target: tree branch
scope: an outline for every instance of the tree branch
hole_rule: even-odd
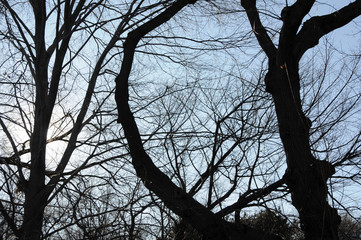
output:
[[[0,201],[0,211],[2,215],[11,229],[17,237],[20,237],[21,234],[16,225],[13,218],[11,217],[10,216],[2,203],[2,201]]]
[[[121,122],[122,112],[128,109],[124,109],[125,105],[120,102],[127,103],[129,97],[128,88],[128,81],[132,66],[136,47],[139,41],[147,34],[169,20],[177,13],[184,8],[187,4],[193,4],[197,1],[193,0],[185,0],[181,1],[179,0],[174,3],[163,12],[157,16],[129,33],[123,45],[124,49],[124,53],[123,60],[120,73],[117,76],[115,80],[116,84],[115,98],[116,100],[118,111],[118,122]]]
[[[247,206],[247,204],[271,193],[271,192],[285,184],[284,179],[281,179],[264,188],[248,191],[244,194],[240,196],[236,203],[233,204],[221,210],[216,214],[222,217],[232,212],[243,208]]]
[[[125,136],[127,139],[134,168],[146,187],[157,195],[165,204],[171,210],[191,224],[208,239],[221,239],[225,237],[243,237],[246,239],[261,239],[266,236],[269,239],[279,239],[275,236],[265,234],[250,228],[244,225],[236,226],[223,220],[218,217],[180,188],[175,185],[164,173],[157,168],[150,157],[146,152],[143,146],[139,131],[132,112],[131,112],[128,101],[129,96],[128,89],[128,81],[133,61],[136,46],[141,39],[148,33],[169,20],[184,7],[188,4],[192,4],[197,1],[185,0],[183,1],[177,1],[158,16],[129,33],[124,45],[124,55],[121,70],[115,80],[116,84],[115,98],[118,110],[118,122],[122,124]]]
[[[245,9],[253,31],[261,47],[264,51],[269,59],[272,59],[276,54],[277,50],[267,32],[265,28],[262,24],[260,20],[259,14],[256,5],[256,0],[242,0],[241,3],[244,8]]]
[[[329,33],[334,30],[343,26],[347,24],[357,17],[361,15],[361,0],[358,0],[353,2],[339,10],[327,15],[313,17],[307,21],[306,21],[296,37],[296,40],[294,54],[299,60],[305,52],[309,49],[317,45],[321,37]]]

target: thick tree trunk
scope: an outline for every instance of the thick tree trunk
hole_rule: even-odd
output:
[[[45,28],[47,19],[46,6],[46,1],[30,1],[32,6],[35,19],[35,28],[34,43],[35,47],[34,70],[34,77],[36,89],[35,107],[34,128],[30,141],[31,157],[31,165],[29,181],[24,184],[25,199],[24,206],[24,217],[21,229],[22,235],[21,239],[29,239],[36,240],[41,238],[44,210],[45,206],[44,199],[40,199],[41,193],[45,186],[45,170],[46,148],[47,134],[53,106],[49,106],[48,89],[48,56],[46,51],[45,36]]]
[[[275,105],[279,126],[280,135],[282,140],[287,159],[287,171],[285,177],[286,182],[291,191],[293,204],[298,211],[300,216],[301,226],[305,234],[306,240],[318,240],[322,239],[337,240],[338,236],[337,232],[340,221],[337,211],[328,205],[327,196],[327,180],[334,172],[332,165],[325,161],[318,160],[313,157],[309,143],[309,130],[312,122],[303,114],[299,91],[299,86],[298,63],[290,60],[282,64],[271,61],[270,65],[269,72],[266,78],[267,90],[272,94]]]
[[[42,233],[42,227],[44,211],[44,207],[41,206],[36,200],[36,198],[30,199],[29,200],[29,196],[26,201],[25,207],[24,212],[25,210],[23,225],[21,231],[22,229],[22,235],[21,239],[24,240],[34,240],[41,239]]]
[[[302,227],[306,240],[338,240],[338,228],[340,221],[337,211],[328,204],[327,197],[328,192],[327,185],[327,180],[331,177],[335,170],[331,164],[326,161],[322,161],[315,159],[311,152],[309,141],[309,130],[312,122],[303,114],[300,96],[300,82],[298,65],[299,61],[306,50],[316,45],[320,37],[337,28],[346,24],[360,13],[358,6],[360,2],[355,2],[334,13],[320,17],[313,17],[301,26],[303,19],[309,12],[315,1],[296,1],[293,5],[285,7],[280,14],[283,24],[279,36],[279,43],[277,47],[273,43],[261,21],[256,4],[256,0],[241,0],[242,5],[245,9],[253,30],[258,41],[268,58],[269,62],[269,67],[266,79],[266,90],[272,94],[278,119],[280,136],[285,150],[287,162],[287,171],[284,178],[291,192],[292,202],[299,213]]]
[[[34,132],[31,146],[32,150],[31,169],[29,181],[25,181],[23,184],[23,189],[25,194],[24,211],[24,216],[23,223],[21,229],[22,234],[21,239],[33,239],[31,240],[41,239],[42,231],[42,227],[45,203],[46,199],[41,198],[45,185],[45,167],[46,131],[44,130],[43,134],[40,134],[42,129],[39,129],[39,131]]]
[[[45,186],[45,169],[46,147],[47,131],[49,123],[47,116],[45,104],[39,102],[36,106],[35,123],[33,134],[31,138],[31,169],[29,181],[24,180],[23,187],[25,195],[24,210],[24,217],[21,229],[22,235],[21,239],[31,239],[33,240],[40,239],[42,234],[42,227],[45,203],[46,199],[40,197]]]

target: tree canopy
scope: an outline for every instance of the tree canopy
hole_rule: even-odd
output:
[[[271,231],[255,220],[241,221],[245,213],[268,209],[259,216],[275,217],[284,224],[285,230],[292,230],[289,224],[298,222],[306,240],[343,239],[341,215],[355,223],[360,220],[360,163],[361,137],[360,112],[360,28],[361,0],[344,2],[334,1],[276,1],[130,0],[115,1],[111,0],[19,1],[0,0],[0,127],[0,228],[4,239],[177,239],[176,231],[190,231],[193,236],[209,239],[288,239],[294,232]]]

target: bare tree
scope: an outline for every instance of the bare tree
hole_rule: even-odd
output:
[[[296,1],[293,5],[285,7],[281,15],[282,26],[280,32],[278,45],[274,44],[266,29],[261,23],[259,12],[256,6],[256,1],[242,1],[242,5],[245,9],[253,30],[260,45],[268,58],[268,68],[266,78],[266,91],[272,94],[278,121],[280,134],[287,160],[287,171],[283,178],[292,193],[292,202],[300,214],[301,223],[307,239],[338,239],[337,231],[339,220],[336,209],[330,206],[327,200],[328,192],[327,181],[335,172],[334,166],[330,161],[316,159],[312,152],[310,137],[311,120],[303,113],[300,90],[299,61],[306,51],[316,45],[321,37],[335,29],[345,25],[360,15],[359,0],[331,14],[319,17],[314,17],[306,21],[298,32],[304,18],[309,12],[315,1]],[[138,175],[147,187],[161,198],[169,208],[203,234],[208,239],[220,239],[245,236],[245,234],[230,227],[208,211],[196,201],[183,189],[178,187],[155,165],[150,156],[144,149],[138,128],[129,104],[129,77],[135,52],[138,42],[157,27],[169,20],[170,16],[174,14],[179,5],[175,3],[162,14],[153,20],[130,32],[124,43],[124,55],[121,70],[116,79],[117,88],[115,93],[118,110],[118,120],[122,125],[129,145],[133,163]],[[257,238],[254,231],[247,231],[249,239]],[[358,155],[359,144],[355,139],[355,149],[354,156]],[[215,165],[211,163],[209,168],[211,179],[213,176],[212,169]],[[175,146],[172,133],[169,138],[173,148]],[[234,208],[240,207],[243,199],[241,197]],[[208,196],[212,195],[213,180],[211,186]],[[261,195],[253,194],[255,198],[263,196],[261,192]],[[268,187],[273,190],[274,184]],[[208,197],[208,207],[211,202]],[[357,96],[354,102],[358,102]],[[181,181],[180,186],[184,185]]]
[[[14,236],[23,239],[40,239],[48,236],[54,229],[48,229],[54,222],[46,220],[44,213],[47,206],[52,209],[50,202],[58,204],[59,209],[64,202],[58,196],[71,192],[80,199],[86,196],[85,192],[80,194],[69,182],[77,183],[77,177],[84,176],[83,182],[89,174],[97,180],[91,188],[102,185],[110,179],[114,180],[119,171],[114,167],[120,167],[128,161],[126,157],[127,153],[122,138],[119,133],[119,126],[115,126],[114,115],[115,106],[109,100],[115,85],[108,81],[113,73],[108,67],[112,64],[111,59],[116,59],[119,53],[116,44],[126,30],[148,18],[156,12],[164,9],[167,1],[150,4],[135,1],[116,3],[101,1],[35,1],[23,2],[1,1],[1,31],[3,56],[1,64],[3,73],[1,80],[1,90],[2,106],[0,122],[4,135],[2,135],[1,169],[2,177],[0,210],[7,227],[11,229]],[[113,164],[114,169],[106,169]]]
[[[268,58],[268,72],[265,79],[267,90],[272,95],[276,110],[281,138],[287,158],[287,172],[285,178],[292,195],[292,202],[299,213],[306,239],[338,239],[337,229],[340,223],[340,218],[337,213],[336,209],[332,208],[327,201],[328,188],[327,181],[335,172],[335,168],[329,161],[316,159],[312,153],[309,139],[312,122],[304,113],[300,95],[300,85],[299,64],[300,60],[307,50],[318,44],[320,38],[332,31],[347,24],[361,14],[361,1],[355,1],[342,8],[323,16],[314,16],[306,21],[304,19],[316,1],[297,1],[290,6],[286,4],[281,13],[282,26],[278,38],[278,43],[274,44],[261,20],[255,0],[245,1],[241,4],[245,9],[251,25],[259,43]]]
[[[124,49],[124,53],[121,70],[116,79],[116,90],[115,94],[118,111],[118,120],[122,125],[128,142],[133,163],[138,175],[142,180],[147,188],[154,192],[165,204],[169,208],[188,222],[199,231],[207,238],[214,239],[235,238],[241,236],[247,237],[251,239],[261,238],[265,237],[264,233],[252,229],[242,224],[237,226],[223,220],[221,217],[214,214],[208,209],[197,201],[188,193],[183,189],[175,185],[159,168],[155,166],[151,158],[145,151],[139,131],[133,115],[128,104],[129,96],[129,77],[133,62],[135,51],[138,43],[144,36],[170,19],[175,14],[188,4],[195,2],[179,1],[174,3],[162,13],[153,19],[130,32],[123,45]],[[212,167],[215,167],[214,159],[204,177],[213,176]],[[210,192],[209,196],[211,197],[212,187],[210,187]],[[267,236],[270,238],[277,238],[274,236]],[[210,197],[208,203],[212,202]]]
[[[205,1],[183,0],[147,1],[142,0],[122,1],[33,1],[17,3],[1,0],[1,71],[1,145],[0,226],[7,231],[7,238],[36,239],[46,238],[93,239],[125,238],[136,239],[155,237],[170,238],[173,224],[189,226],[205,239],[281,239],[276,235],[250,227],[239,221],[241,211],[253,207],[269,207],[288,202],[290,191],[308,239],[322,239],[315,231],[330,230],[333,237],[337,234],[337,212],[327,203],[328,181],[333,190],[345,183],[355,184],[359,181],[357,160],[360,152],[359,131],[340,140],[342,125],[357,118],[359,94],[348,91],[354,86],[353,80],[359,71],[357,57],[350,57],[350,65],[331,81],[313,81],[318,70],[317,78],[328,79],[331,61],[327,56],[319,69],[311,65],[312,61],[300,62],[302,55],[317,43],[308,42],[309,31],[324,19],[335,19],[333,27],[320,25],[321,32],[316,40],[356,17],[358,13],[344,19],[360,7],[346,7],[338,13],[310,19],[297,31],[313,2],[299,1],[284,10],[281,19],[268,3],[257,10],[255,1],[242,1],[246,14],[238,1]],[[285,27],[281,27],[280,44],[272,44],[278,33],[279,20]],[[270,28],[263,27],[259,19],[271,19]],[[323,221],[320,216],[328,213],[326,228],[321,228]],[[341,174],[331,177],[334,166]],[[339,197],[331,195],[336,203]],[[316,58],[317,53],[306,57]],[[304,113],[312,119],[312,125]],[[256,36],[262,48],[257,45]]]

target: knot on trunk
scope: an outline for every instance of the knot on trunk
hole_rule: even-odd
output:
[[[335,173],[335,169],[333,165],[327,161],[323,160],[314,159],[313,164],[312,162],[310,166],[314,173],[315,175],[320,177],[322,182],[325,184],[328,179]]]
[[[284,20],[288,19],[286,18],[292,14],[288,14],[290,13],[290,8],[291,7],[287,6],[286,7],[285,6],[281,12],[281,17],[282,21],[286,21]]]

